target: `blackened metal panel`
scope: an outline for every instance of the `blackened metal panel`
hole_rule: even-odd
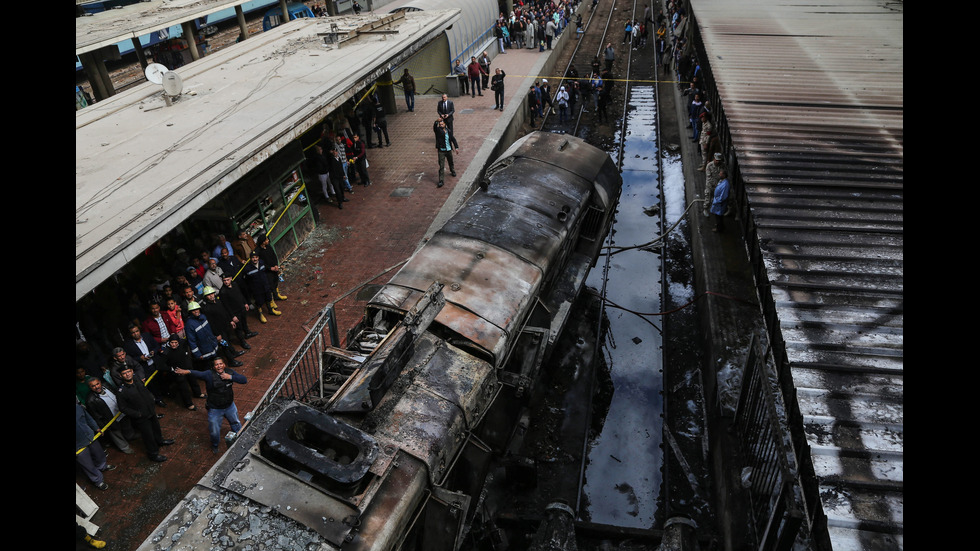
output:
[[[520,313],[526,312],[541,283],[542,275],[537,267],[509,253],[483,241],[438,233],[391,279],[391,284],[417,289],[425,289],[433,282],[443,283],[446,300],[502,329],[505,333],[512,334],[519,321]]]

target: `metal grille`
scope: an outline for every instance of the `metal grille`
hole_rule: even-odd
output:
[[[803,519],[802,493],[799,489],[795,457],[792,451],[791,438],[784,415],[785,411],[776,379],[775,369],[766,360],[766,355],[760,351],[757,336],[753,338],[746,360],[735,418],[735,424],[744,473],[742,478],[748,478],[752,526],[759,550],[788,550],[795,541]]]
[[[324,398],[322,374],[324,362],[324,351],[326,346],[339,347],[340,341],[333,304],[332,302],[322,310],[315,324],[255,408],[246,418],[245,426],[253,418],[257,416],[275,399],[279,397],[304,401],[314,398]]]

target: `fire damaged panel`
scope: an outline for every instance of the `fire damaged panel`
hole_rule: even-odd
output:
[[[519,314],[527,310],[528,304],[538,289],[542,276],[537,268],[505,251],[482,241],[438,233],[424,247],[420,249],[392,280],[392,284],[419,289],[426,288],[435,280],[445,284],[444,292],[447,302],[455,304],[508,332],[512,331],[520,319]]]
[[[263,456],[281,467],[294,472],[305,472],[312,475],[311,482],[333,490],[349,490],[363,480],[378,453],[378,446],[374,439],[356,428],[340,422],[321,412],[305,406],[298,406],[285,411],[270,427],[260,445]]]

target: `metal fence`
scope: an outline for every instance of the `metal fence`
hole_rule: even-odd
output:
[[[738,437],[740,464],[743,468],[743,480],[747,482],[751,509],[750,516],[758,550],[786,550],[791,548],[796,540],[804,519],[804,510],[796,460],[785,418],[785,413],[774,367],[766,359],[757,338],[753,337],[746,359],[734,422],[735,429]]]
[[[340,342],[333,302],[322,310],[314,325],[275,380],[246,419],[243,428],[252,418],[256,417],[275,399],[279,397],[304,401],[314,398],[327,398],[323,378],[323,371],[325,358],[324,351],[327,346],[339,347]]]

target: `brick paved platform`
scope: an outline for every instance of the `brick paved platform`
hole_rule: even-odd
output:
[[[385,283],[395,272],[385,270],[406,260],[430,232],[441,224],[475,187],[478,176],[513,120],[523,118],[523,101],[528,87],[539,74],[553,52],[524,49],[497,56],[490,67],[505,70],[505,111],[495,111],[492,91],[486,90],[483,96],[453,98],[456,109],[454,130],[461,149],[455,160],[457,179],[446,174],[446,185],[438,189],[438,165],[432,129],[439,96],[417,96],[415,112],[408,112],[400,94],[396,94],[398,112],[388,116],[392,147],[368,149],[372,186],[357,186],[342,210],[333,205],[319,204],[320,224],[284,263],[286,280],[279,288],[289,299],[277,302],[283,314],[263,324],[252,318],[249,327],[261,333],[250,341],[252,349],[240,359],[246,364],[237,370],[249,379],[248,385],[236,386],[236,400],[241,416],[252,410],[306,334],[308,325],[327,303],[348,295],[337,303],[338,326],[342,335],[360,316],[367,296],[358,297],[358,288],[365,283]],[[165,438],[175,438],[176,443],[161,450],[170,460],[157,464],[146,459],[141,442],[134,442],[135,455],[125,455],[110,446],[110,462],[118,468],[106,474],[107,491],[97,490],[79,473],[75,480],[101,509],[91,520],[102,528],[100,534],[116,550],[135,550],[219,457],[210,451],[204,399],[196,399],[197,411],[187,411],[173,401],[157,411],[166,415],[161,421]],[[320,197],[318,188],[308,196]]]

